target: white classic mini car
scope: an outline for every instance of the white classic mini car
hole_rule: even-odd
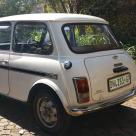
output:
[[[122,103],[135,95],[136,67],[132,59],[122,48],[120,44],[110,30],[108,22],[103,19],[93,16],[73,14],[26,14],[24,15],[19,15],[0,18],[0,93],[11,98],[32,104],[33,109],[36,119],[39,123],[40,126],[50,133],[60,133],[67,126],[69,121],[72,116],[79,116],[100,109],[110,106]]]

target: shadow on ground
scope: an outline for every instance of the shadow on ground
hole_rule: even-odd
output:
[[[74,119],[69,130],[65,136],[136,136],[136,110],[128,107],[122,106],[117,107],[119,108],[109,108],[105,110],[97,112],[91,114],[86,116],[80,117]],[[16,101],[2,97],[0,99],[0,116],[1,116],[22,127],[22,128],[35,133],[36,136],[50,136],[44,133],[38,126],[34,120],[32,113],[26,105]]]

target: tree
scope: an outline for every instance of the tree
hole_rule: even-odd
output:
[[[57,12],[72,13],[86,13],[87,9],[89,8],[87,8],[89,5],[90,0],[89,2],[89,0],[83,1],[85,0],[40,0],[37,2],[42,3],[44,3],[45,11],[48,12],[48,7],[52,8],[53,9],[52,12]]]
[[[18,14],[30,13],[35,5],[37,4],[37,1],[35,0],[19,0],[21,1],[17,0],[1,0],[0,3],[0,16],[3,17],[1,16],[6,16]]]
[[[93,0],[95,1],[89,0],[93,2],[92,3],[90,7],[90,14],[104,18],[110,22],[112,28],[119,40],[121,40],[125,43],[130,43],[131,41],[131,44],[136,44],[136,24],[135,26],[136,18],[136,1],[134,0],[117,0],[119,1],[113,0]]]

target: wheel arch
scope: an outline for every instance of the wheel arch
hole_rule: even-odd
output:
[[[28,103],[32,103],[33,99],[36,94],[38,94],[38,89],[43,88],[45,88],[45,90],[48,89],[55,95],[56,95],[62,104],[65,110],[67,111],[67,108],[65,107],[68,107],[68,102],[66,98],[61,90],[53,81],[47,79],[43,79],[41,80],[40,80],[34,83],[31,89],[30,89],[27,101]]]

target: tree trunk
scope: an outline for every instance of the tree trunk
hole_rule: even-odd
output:
[[[56,7],[55,2],[54,0],[50,0],[51,5],[55,12],[57,13],[58,12]]]
[[[72,4],[71,0],[68,0],[69,10],[70,8],[70,13],[73,13],[73,11],[74,13]]]
[[[60,0],[60,2],[64,12],[67,13],[67,8],[66,10],[65,2],[62,0]]]

